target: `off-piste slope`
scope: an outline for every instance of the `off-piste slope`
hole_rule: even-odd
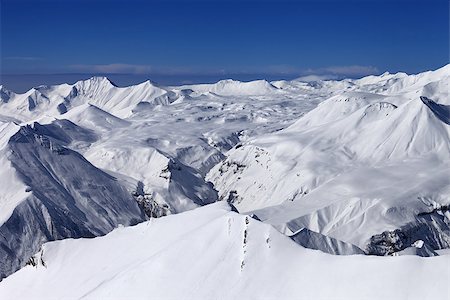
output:
[[[229,211],[228,204],[221,202],[173,216],[151,220],[129,228],[118,228],[106,236],[93,239],[69,239],[45,244],[26,267],[4,280],[0,286],[0,297],[7,299],[104,299],[142,298],[171,299],[360,299],[448,299],[447,285],[450,278],[449,255],[427,259],[415,256],[392,257],[336,256],[300,247],[270,226],[243,215]]]
[[[13,126],[15,130],[11,130],[12,125],[5,126],[1,132],[8,141],[2,144],[2,179],[9,181],[1,183],[0,190],[2,197],[2,210],[0,216],[0,256],[2,263],[0,267],[0,277],[5,277],[24,265],[30,256],[39,249],[40,245],[46,241],[70,237],[91,237],[105,234],[121,224],[128,225],[140,222],[145,219],[144,214],[131,194],[113,177],[95,167],[80,154],[64,146],[64,144],[70,144],[73,139],[87,143],[92,143],[96,139],[92,132],[79,128],[74,124],[67,121],[59,121],[47,126],[42,126],[37,123],[33,126]]]
[[[409,77],[404,75],[388,76],[389,80],[362,79],[353,83],[363,83],[360,87],[334,95],[286,129],[276,133],[258,137],[229,151],[225,161],[212,169],[207,178],[214,183],[221,199],[230,201],[242,212],[254,211],[259,218],[275,225],[281,230],[289,234],[296,232],[303,227],[355,245],[363,249],[369,248],[370,238],[387,230],[399,229],[417,221],[418,214],[432,211],[436,206],[444,221],[450,194],[450,129],[445,116],[448,106],[449,67],[445,67],[434,72]],[[440,227],[420,231],[425,235],[431,231],[436,236],[434,246],[440,248],[450,246],[450,232],[446,220]],[[406,240],[400,248],[410,246]]]
[[[248,136],[277,129],[284,124],[291,124],[300,114],[316,105],[318,99],[296,103],[282,95],[265,98],[266,104],[247,95],[266,93],[258,90],[259,83],[245,83],[233,82],[230,86],[240,86],[236,96],[223,96],[210,93],[202,93],[181,87],[167,88],[158,87],[149,81],[129,87],[117,87],[104,77],[95,77],[72,84],[36,87],[23,94],[17,94],[0,86],[0,146],[1,150],[0,217],[2,240],[0,279],[23,265],[44,241],[70,237],[95,236],[105,234],[120,224],[128,225],[152,217],[158,217],[191,209],[217,200],[217,191],[203,178],[209,169],[223,159],[223,153]],[[231,93],[228,84],[219,84]]]
[[[386,74],[354,80],[303,82],[298,80],[269,82],[264,81],[242,82],[226,80],[215,84],[165,87],[149,82],[127,87],[118,87],[105,78],[97,77],[71,84],[37,87],[19,95],[0,86],[0,177],[0,203],[4,254],[7,258],[2,277],[23,265],[44,241],[62,238],[103,235],[121,224],[127,225],[145,219],[178,213],[222,199],[232,202],[241,211],[252,211],[261,219],[287,234],[298,244],[336,254],[372,253],[380,254],[424,252],[430,253],[449,246],[448,214],[449,184],[448,126],[445,122],[448,110],[448,67],[416,75]],[[405,249],[418,240],[423,240],[428,251]],[[31,228],[38,228],[37,234],[30,235]]]

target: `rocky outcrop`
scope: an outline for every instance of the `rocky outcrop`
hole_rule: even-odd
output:
[[[421,239],[425,245],[424,251],[420,252],[425,256],[431,256],[427,254],[436,250],[450,248],[450,221],[441,213],[435,212],[424,214],[417,215],[416,221],[411,222],[396,230],[388,231],[372,236],[366,250],[369,254],[380,255],[389,255],[403,250],[409,247],[415,242]]]

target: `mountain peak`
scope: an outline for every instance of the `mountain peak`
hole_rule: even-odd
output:
[[[102,84],[102,85],[105,84],[111,85],[115,87],[117,87],[118,86],[114,83],[108,78],[104,76],[94,76],[90,78],[87,80],[93,83]]]
[[[158,84],[157,83],[153,81],[148,79],[148,80],[145,81],[134,86],[142,86],[146,87],[144,86],[158,87]]]

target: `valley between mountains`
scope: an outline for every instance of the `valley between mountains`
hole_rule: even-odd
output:
[[[449,299],[450,273],[450,64],[439,69],[413,75],[397,73],[353,79],[314,81],[245,81],[223,80],[213,84],[162,86],[150,81],[121,88],[104,77],[96,77],[70,84],[36,87],[20,95],[0,85],[0,287],[0,299],[121,299],[128,298],[241,299],[245,298],[324,299]]]

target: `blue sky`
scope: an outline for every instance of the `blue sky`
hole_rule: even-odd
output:
[[[231,77],[249,79],[256,78],[289,78],[312,74],[346,77],[355,77],[376,73],[402,71],[413,73],[440,67],[449,62],[449,3],[445,0],[408,1],[404,0],[380,1],[369,0],[351,1],[212,1],[141,1],[71,0],[47,1],[1,0],[1,66],[2,80],[6,85],[8,80],[23,74],[69,74],[73,77],[100,74],[124,75],[181,82]]]

